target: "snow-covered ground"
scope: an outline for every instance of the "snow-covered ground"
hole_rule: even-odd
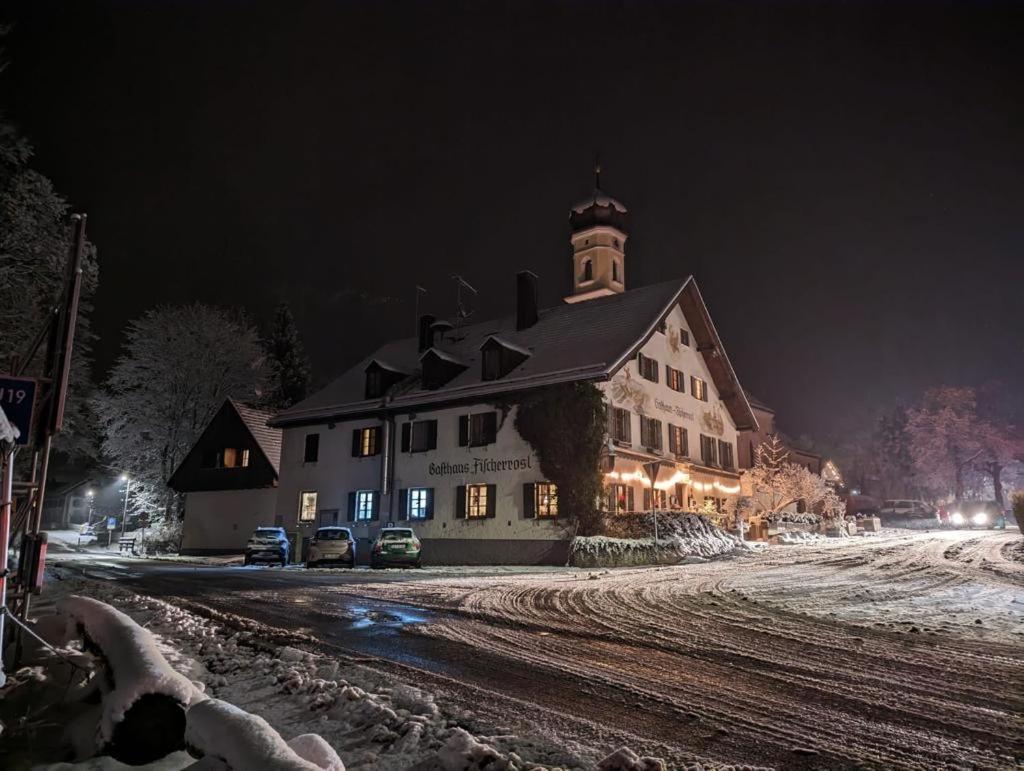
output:
[[[360,768],[460,771],[553,767],[590,768],[601,759],[603,752],[545,738],[471,732],[473,714],[439,700],[430,692],[351,660],[323,655],[296,647],[310,641],[307,636],[237,618],[209,619],[156,599],[131,593],[110,585],[63,576],[58,570],[34,613],[42,633],[56,609],[86,619],[98,603],[75,595],[86,593],[116,607],[146,629],[135,628],[175,670],[157,678],[164,682],[180,676],[186,690],[191,680],[204,695],[223,701],[202,707],[219,720],[213,723],[189,710],[189,744],[228,747],[242,758],[235,770],[286,768],[271,761],[274,742],[253,741],[248,748],[240,737],[220,736],[224,721],[263,726],[270,737],[280,733],[293,748],[307,750],[314,756],[331,757],[322,747],[333,747],[345,766],[321,766],[329,771]],[[129,768],[103,756],[74,763],[58,762],[72,745],[83,746],[61,723],[62,681],[66,668],[33,643],[27,656],[34,661],[13,676],[6,692],[8,710],[0,710],[6,722],[0,764],[3,768],[92,769]],[[176,771],[190,766],[195,760],[182,751],[145,767],[151,771]],[[122,650],[112,666],[140,669]],[[122,680],[144,689],[146,678],[131,676]],[[108,705],[123,712],[125,699],[111,699]],[[22,711],[33,714],[34,724],[17,720]],[[103,736],[109,736],[107,709],[104,713]]]
[[[485,654],[528,664],[584,691],[604,690],[676,717],[680,746],[722,759],[788,766],[813,757],[818,766],[1013,768],[1024,754],[1024,564],[1019,559],[1020,533],[1013,532],[932,532],[834,540],[778,547],[706,564],[487,578],[454,578],[415,582],[415,604],[445,611],[442,621],[415,627],[419,634],[457,641]],[[410,603],[412,593],[406,584],[345,584],[326,589],[365,598]]]

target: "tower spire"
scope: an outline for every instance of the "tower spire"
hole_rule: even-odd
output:
[[[594,165],[595,185],[595,189],[600,189],[600,177],[601,173],[600,152],[595,150],[594,157]]]

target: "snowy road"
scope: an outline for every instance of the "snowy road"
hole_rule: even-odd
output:
[[[304,631],[330,644],[356,649],[508,694],[551,715],[566,714],[567,721],[553,730],[604,732],[640,737],[643,748],[681,762],[693,758],[781,767],[1013,768],[1024,756],[1024,563],[1019,534],[975,531],[913,534],[771,549],[763,553],[698,565],[598,572],[566,571],[495,575],[361,573],[339,576],[288,571],[200,570],[111,563],[109,576],[156,594],[186,597],[275,625]]]

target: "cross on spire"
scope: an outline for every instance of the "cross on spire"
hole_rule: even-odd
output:
[[[595,189],[600,189],[600,177],[601,171],[600,152],[595,150],[594,159]]]

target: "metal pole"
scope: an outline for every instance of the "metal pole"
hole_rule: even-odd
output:
[[[127,514],[127,509],[130,486],[130,477],[126,477],[126,485],[123,512],[120,533],[119,543],[124,539],[125,529]],[[120,547],[123,552],[123,547]]]
[[[11,518],[13,502],[13,478],[16,447],[12,447],[9,452],[4,450],[0,461],[3,465],[2,482],[0,486],[0,688],[6,683],[6,676],[3,669],[2,655],[4,639],[4,624],[6,612],[6,604],[9,542]]]

